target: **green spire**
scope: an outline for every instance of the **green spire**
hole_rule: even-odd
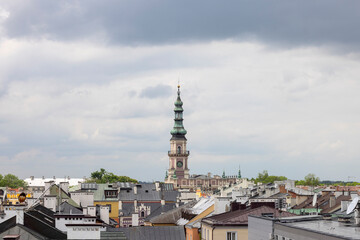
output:
[[[165,179],[169,178],[168,177],[168,171],[166,169],[166,174]]]
[[[173,138],[180,139],[186,139],[185,136],[187,132],[184,128],[183,123],[183,107],[182,109],[183,102],[181,101],[180,94],[180,85],[178,85],[177,99],[174,104],[175,105],[174,112],[175,113],[174,126],[172,130],[170,132],[172,136],[172,140]]]
[[[174,170],[173,178],[176,179],[177,177],[176,172]]]
[[[239,166],[238,175],[238,179],[241,179],[241,173],[240,164]]]
[[[223,171],[222,178],[226,178],[225,171],[224,169]]]

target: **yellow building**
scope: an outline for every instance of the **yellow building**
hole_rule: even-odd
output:
[[[95,205],[105,206],[109,206],[109,217],[115,220],[116,221],[118,221],[119,213],[119,202],[116,200],[108,200],[98,201],[94,200],[94,205],[97,206]]]
[[[242,240],[248,239],[248,215],[262,216],[264,214],[272,215],[274,217],[279,217],[281,213],[277,209],[266,206],[261,206],[256,208],[252,209],[251,208],[242,210],[238,210],[215,215],[203,219],[201,223],[202,223],[201,240]],[[295,215],[287,212],[282,212],[280,216],[285,217],[293,216]]]

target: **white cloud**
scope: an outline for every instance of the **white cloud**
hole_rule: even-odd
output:
[[[15,161],[7,170],[24,176],[49,173],[60,176],[68,169],[71,175],[81,177],[101,167],[143,180],[162,179],[167,163],[166,158],[173,118],[173,105],[176,95],[177,76],[181,73],[182,96],[184,103],[184,124],[188,132],[188,144],[192,153],[189,162],[191,173],[208,172],[206,163],[212,162],[208,169],[220,175],[225,164],[227,174],[235,174],[240,163],[244,176],[251,177],[267,168],[271,173],[296,178],[304,177],[309,171],[308,167],[299,168],[299,163],[320,166],[330,163],[326,171],[319,169],[319,176],[325,178],[353,175],[345,166],[330,165],[340,161],[357,166],[360,153],[357,147],[357,141],[360,131],[358,107],[360,84],[357,79],[360,73],[360,62],[347,55],[336,55],[325,48],[313,47],[271,50],[265,45],[250,42],[218,41],[205,43],[131,47],[119,46],[106,46],[88,42],[59,42],[44,40],[39,42],[11,39],[0,46],[0,136],[6,136],[0,144],[7,146],[0,163],[4,164],[9,159],[28,159],[34,162],[33,174],[23,170],[22,162]],[[170,97],[166,94],[159,98],[145,98],[140,96],[143,91],[156,86],[170,86],[174,92]],[[27,153],[28,149],[37,149],[39,157]]]

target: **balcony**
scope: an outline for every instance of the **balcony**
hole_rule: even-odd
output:
[[[188,151],[183,152],[185,151],[180,152],[182,153],[168,151],[168,156],[180,156],[178,157],[185,156],[189,156],[190,152]]]

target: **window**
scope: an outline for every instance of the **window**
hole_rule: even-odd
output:
[[[144,215],[144,211],[141,212],[141,217],[144,217],[145,213]]]
[[[181,152],[181,146],[178,146],[177,149],[177,153],[180,154]]]
[[[226,240],[237,240],[237,232],[227,232],[227,236]]]

